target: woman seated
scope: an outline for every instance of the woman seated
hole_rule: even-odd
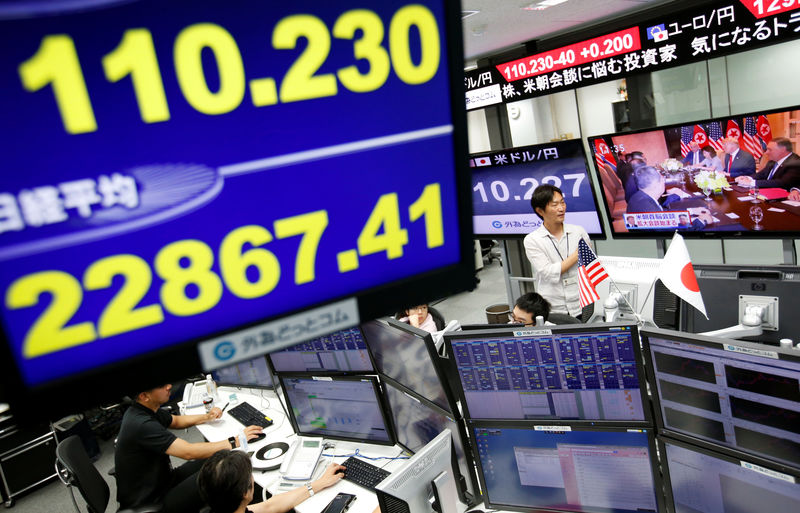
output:
[[[411,307],[397,313],[395,317],[398,321],[407,323],[417,328],[422,329],[431,333],[444,329],[446,324],[442,315],[436,310],[426,304]]]
[[[724,172],[723,158],[724,156],[724,151],[717,152],[711,145],[707,145],[701,148],[701,151],[704,157],[704,160],[700,162],[698,169],[700,169],[717,172]]]

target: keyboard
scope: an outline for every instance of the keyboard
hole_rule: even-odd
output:
[[[344,479],[352,482],[373,491],[375,486],[385,479],[391,473],[378,467],[355,457],[351,457],[341,464],[346,468],[344,476]]]
[[[265,428],[272,425],[273,421],[263,413],[247,402],[242,402],[242,403],[227,410],[228,413],[236,420],[244,426],[256,425]]]

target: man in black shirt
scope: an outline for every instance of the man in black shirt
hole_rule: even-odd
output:
[[[219,418],[222,414],[220,408],[213,408],[210,412],[200,415],[173,415],[159,408],[169,400],[171,384],[137,393],[133,404],[124,414],[115,450],[115,461],[117,488],[117,497],[121,509],[156,503],[163,504],[163,512],[197,512],[203,505],[198,489],[196,475],[205,459],[221,449],[231,449],[241,445],[237,436],[220,442],[191,443],[181,439],[168,430],[189,427]],[[259,434],[263,428],[259,426],[247,426],[243,435],[249,439]],[[172,470],[169,455],[190,461]]]

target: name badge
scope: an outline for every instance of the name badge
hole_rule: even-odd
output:
[[[568,277],[570,278],[565,278],[562,280],[565,287],[568,286],[573,285],[577,283],[577,277]]]

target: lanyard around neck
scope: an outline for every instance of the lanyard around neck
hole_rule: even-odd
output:
[[[547,238],[549,238],[555,250],[563,262],[565,259],[561,254],[557,246],[554,241],[554,237],[551,235]],[[569,254],[569,248],[568,233],[565,232],[566,243],[567,247],[566,250],[568,256]]]

